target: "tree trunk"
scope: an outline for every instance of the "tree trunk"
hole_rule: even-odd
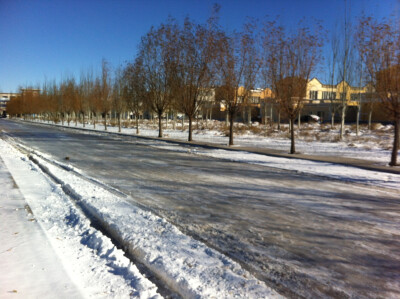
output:
[[[356,136],[359,136],[359,132],[360,130],[359,126],[360,112],[360,107],[358,104],[357,108],[356,121]]]
[[[159,132],[158,137],[161,138],[163,137],[162,124],[162,112],[158,112],[158,116]]]
[[[388,164],[391,166],[397,166],[397,159],[399,147],[400,137],[400,119],[396,119],[394,123],[394,136],[392,152],[391,157],[391,162]]]
[[[225,125],[228,126],[229,119],[229,115],[227,110],[226,114]]]
[[[172,122],[173,130],[176,130],[176,113],[174,110],[172,113]]]
[[[137,114],[135,114],[136,129],[136,134],[139,134],[139,115]]]
[[[290,154],[295,154],[295,143],[294,128],[293,130],[294,124],[294,120],[295,122],[294,118],[292,118],[290,119],[291,133],[290,131],[291,137],[291,143]]]
[[[189,130],[188,128],[189,132],[188,137],[188,141],[191,142],[192,140],[192,116],[188,116],[189,126]]]
[[[182,115],[182,121],[181,119],[182,127],[183,128],[181,128],[183,133],[184,129],[184,115]]]
[[[263,106],[262,115],[263,113],[262,117],[263,116],[262,120],[263,118],[263,125],[266,126],[267,124],[267,107],[265,103]]]
[[[273,104],[271,104],[270,107],[270,126],[272,129],[273,123]]]
[[[249,106],[247,110],[247,122],[250,126],[251,122],[251,114],[252,110],[251,112],[251,106]]]
[[[120,134],[121,130],[121,113],[117,113],[118,119],[118,131]]]
[[[230,113],[229,116],[230,125],[229,128],[229,146],[232,146],[234,144],[233,141],[233,131],[234,117],[234,113]],[[227,115],[228,117],[228,114]]]
[[[105,114],[104,121],[105,132],[106,130],[107,132],[107,114]]]
[[[281,129],[280,123],[281,113],[282,112],[278,111],[278,125],[277,128],[279,132]]]
[[[340,135],[340,140],[342,140],[344,136],[345,124],[346,105],[343,105],[342,109],[341,110],[341,118]]]
[[[369,112],[368,117],[368,130],[371,130],[372,116],[372,108]]]
[[[301,124],[301,118],[300,120],[301,116],[301,112],[299,110],[298,117],[298,130],[300,130]]]
[[[83,121],[83,128],[85,128],[85,114],[83,111],[82,115]]]
[[[335,110],[333,110],[331,114],[331,129],[335,128],[334,127],[334,122],[335,114]]]

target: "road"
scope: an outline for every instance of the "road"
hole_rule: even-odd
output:
[[[57,160],[62,161],[69,157],[68,163],[82,170],[87,174],[131,195],[133,202],[148,207],[174,224],[187,233],[228,255],[275,289],[288,297],[299,298],[331,297],[342,298],[400,297],[400,197],[399,192],[330,180],[294,172],[194,155],[189,152],[170,151],[152,146],[152,142],[129,137],[114,137],[4,120],[0,120],[0,129],[28,146],[50,155]]]

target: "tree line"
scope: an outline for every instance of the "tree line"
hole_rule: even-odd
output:
[[[374,96],[381,100],[389,118],[395,126],[392,155],[390,165],[397,165],[397,155],[399,143],[400,115],[399,87],[400,83],[400,28],[398,19],[377,20],[370,17],[361,17],[353,27],[346,15],[341,26],[329,40],[320,22],[308,23],[301,21],[293,28],[284,27],[278,18],[261,23],[249,18],[239,31],[226,31],[218,24],[218,5],[206,23],[197,23],[188,17],[181,23],[172,18],[156,27],[152,27],[141,39],[136,56],[130,61],[112,71],[107,61],[103,59],[99,75],[92,72],[82,73],[78,80],[71,76],[58,83],[50,80],[44,83],[38,96],[33,96],[28,89],[21,91],[18,97],[9,102],[7,110],[10,115],[43,115],[49,120],[65,122],[80,121],[85,125],[85,120],[90,118],[94,127],[98,121],[102,121],[107,131],[107,121],[112,111],[116,116],[121,131],[121,117],[127,111],[135,116],[137,133],[139,133],[139,118],[145,110],[156,114],[158,119],[158,136],[162,137],[162,117],[168,112],[185,114],[189,123],[188,141],[192,141],[192,122],[210,99],[224,105],[229,121],[229,145],[233,145],[233,130],[235,118],[238,112],[249,104],[253,89],[260,86],[270,87],[278,110],[288,118],[291,130],[291,153],[295,153],[294,122],[302,110],[309,80],[323,60],[322,50],[323,44],[330,40],[331,48],[329,57],[325,57],[332,85],[340,80],[351,83],[368,84],[374,92]],[[347,103],[346,96],[342,96],[338,99],[331,97],[333,116],[337,110],[341,116],[341,138],[343,133]],[[347,95],[344,87],[340,94]]]

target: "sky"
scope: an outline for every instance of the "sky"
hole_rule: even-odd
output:
[[[329,30],[343,17],[345,0],[282,0],[278,1],[266,0],[144,0],[140,1],[98,0],[0,0],[0,92],[16,92],[19,86],[39,86],[46,80],[59,80],[72,75],[78,78],[81,72],[93,69],[95,73],[100,67],[103,58],[109,61],[112,67],[116,67],[133,59],[142,36],[153,26],[157,26],[171,16],[180,21],[187,16],[198,22],[205,22],[210,15],[214,3],[220,4],[220,24],[228,31],[240,28],[247,17],[257,18],[261,24],[267,14],[274,17],[280,15],[283,23],[289,28],[294,26],[302,17],[309,21],[313,17],[322,21],[325,29]],[[400,0],[347,0],[349,14],[354,19],[363,13],[379,18],[387,17],[394,13],[399,16]]]

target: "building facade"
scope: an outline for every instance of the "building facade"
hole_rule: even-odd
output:
[[[13,98],[18,96],[18,94],[16,93],[0,93],[0,116],[6,115],[6,111],[7,103]]]

